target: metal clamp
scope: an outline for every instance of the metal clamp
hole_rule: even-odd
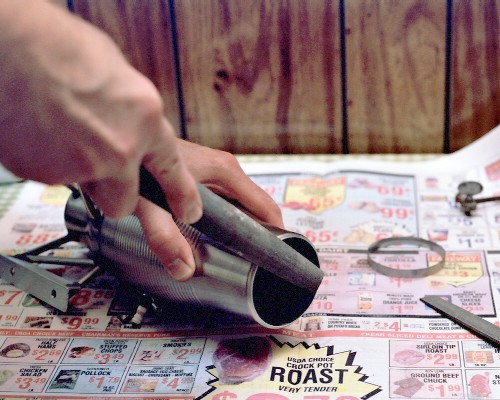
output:
[[[387,276],[401,278],[418,278],[432,275],[440,271],[444,267],[446,254],[444,248],[437,243],[416,237],[395,237],[380,240],[369,246],[367,252],[368,264],[377,272]],[[376,262],[372,259],[372,255],[378,253],[379,250],[390,246],[395,246],[397,245],[411,245],[421,247],[425,247],[433,251],[441,256],[441,261],[432,266],[424,268],[412,269],[404,269],[406,270],[392,268]]]

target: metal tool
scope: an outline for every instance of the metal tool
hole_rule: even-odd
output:
[[[138,219],[134,215],[120,220],[108,219],[95,209],[89,198],[76,186],[71,186],[72,193],[66,205],[65,220],[68,231],[68,236],[53,243],[15,257],[0,256],[0,263],[2,278],[60,310],[66,311],[70,296],[86,282],[65,282],[58,277],[37,267],[33,262],[54,262],[69,265],[75,264],[74,259],[58,259],[39,256],[42,252],[66,241],[80,241],[90,249],[91,258],[96,264],[87,275],[97,274],[99,267],[108,268],[118,276],[157,298],[198,305],[216,307],[252,318],[263,326],[277,328],[293,322],[309,307],[322,280],[317,253],[311,243],[302,235],[272,227],[262,226],[232,205],[200,186],[205,216],[196,224],[192,226],[176,221],[177,225],[192,247],[197,269],[193,278],[186,282],[180,282],[173,280],[147,245]],[[166,208],[168,208],[157,182],[144,170],[141,174],[141,195]]]
[[[445,300],[439,296],[433,295],[427,295],[420,299],[420,300],[434,309],[446,317],[488,341],[491,342],[497,346],[500,346],[500,327],[499,327],[472,313]]]
[[[495,196],[477,199],[473,197],[482,192],[483,186],[479,182],[471,181],[467,181],[459,184],[458,189],[458,193],[456,194],[455,201],[459,204],[461,209],[466,216],[471,216],[473,211],[477,210],[477,205],[481,203],[500,200],[500,196]]]

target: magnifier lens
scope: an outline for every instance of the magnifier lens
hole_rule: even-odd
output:
[[[458,189],[458,190],[460,194],[469,195],[475,195],[480,193],[483,189],[482,185],[478,182],[472,181],[467,181],[459,184]]]

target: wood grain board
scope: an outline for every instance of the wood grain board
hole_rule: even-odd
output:
[[[430,153],[455,151],[489,131],[500,122],[499,40],[500,0],[188,0],[121,1],[117,0],[73,0],[68,4],[71,10],[109,33],[123,50],[129,61],[154,82],[165,100],[165,112],[179,134],[194,142],[236,153],[304,154],[309,153]]]

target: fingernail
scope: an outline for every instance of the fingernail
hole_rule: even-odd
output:
[[[184,216],[183,221],[189,224],[195,223],[196,222],[202,217],[202,213],[203,213],[201,205],[198,203],[192,203],[184,214]]]
[[[182,260],[178,258],[167,266],[167,270],[174,279],[180,281],[184,281],[188,279],[193,275],[195,267],[189,265]]]

